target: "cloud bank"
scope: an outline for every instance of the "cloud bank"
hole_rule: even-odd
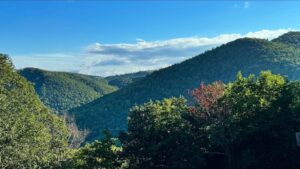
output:
[[[137,39],[136,43],[130,43],[108,44],[96,43],[88,45],[84,50],[86,55],[85,58],[85,62],[82,66],[82,69],[78,72],[89,74],[100,74],[105,76],[115,74],[119,74],[132,72],[141,70],[158,69],[177,63],[197,55],[212,48],[239,38],[246,37],[269,39],[275,38],[291,30],[292,29],[280,29],[276,30],[264,30],[253,32],[249,32],[245,34],[224,34],[214,37],[209,38],[207,37],[196,37],[198,36],[171,39],[167,40],[153,41],[146,41],[141,39]]]
[[[151,70],[166,67],[180,62],[197,55],[222,44],[241,38],[246,37],[267,39],[271,40],[293,29],[279,29],[277,30],[263,30],[241,34],[237,33],[233,34],[223,34],[213,37],[200,37],[196,36],[170,39],[166,40],[148,41],[141,39],[137,39],[135,43],[121,43],[115,44],[95,43],[85,46],[81,54],[69,55],[71,54],[49,54],[43,57],[37,57],[42,55],[26,56],[16,56],[12,59],[17,62],[17,67],[35,67],[53,70],[72,71],[87,74],[105,76],[127,73],[144,70]]]

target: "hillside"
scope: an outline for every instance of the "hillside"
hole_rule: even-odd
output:
[[[74,114],[80,127],[91,129],[91,134],[88,140],[92,140],[99,137],[102,130],[107,128],[116,133],[121,130],[125,130],[127,125],[127,114],[129,109],[133,106],[137,104],[143,103],[149,100],[161,99],[166,97],[183,95],[187,96],[189,90],[195,88],[202,82],[210,82],[220,80],[227,82],[234,79],[238,71],[242,71],[246,75],[250,73],[258,74],[262,70],[270,70],[274,73],[281,74],[292,80],[300,79],[300,50],[296,48],[292,45],[288,45],[281,42],[282,36],[273,41],[245,38],[236,40],[211,50],[178,64],[154,72],[147,76],[143,79],[115,92],[75,109],[70,110],[70,114]]]
[[[300,48],[300,33],[298,32],[289,32],[281,36],[276,39],[273,40],[273,42],[278,42],[293,46],[299,48]]]
[[[115,86],[119,88],[122,88],[136,81],[140,80],[146,76],[150,74],[151,74],[152,71],[140,71],[138,72],[125,74],[119,75],[109,76],[105,78],[108,82],[110,85]]]
[[[116,87],[109,85],[107,81],[101,77],[84,75],[75,73],[57,72],[47,71],[39,69],[33,68],[26,68],[19,71],[22,76],[32,83],[33,83],[36,91],[44,103],[53,109],[59,112],[65,111],[91,101],[104,95],[112,92],[118,89]]]

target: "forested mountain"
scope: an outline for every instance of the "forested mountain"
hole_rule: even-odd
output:
[[[35,89],[38,94],[43,102],[50,107],[58,112],[62,112],[89,102],[106,94],[113,92],[130,84],[141,79],[147,75],[151,73],[151,71],[143,71],[139,72],[120,75],[111,76],[104,78],[97,76],[92,76],[74,73],[49,71],[35,68],[26,68],[19,71],[21,75],[34,84]]]
[[[202,82],[208,83],[219,80],[226,82],[230,81],[234,79],[238,71],[242,71],[246,76],[250,73],[258,74],[262,70],[270,70],[274,73],[283,75],[287,77],[291,80],[300,79],[300,50],[290,43],[286,43],[285,36],[289,36],[291,33],[282,36],[272,41],[246,38],[236,40],[211,50],[178,64],[154,72],[147,76],[143,79],[133,83],[130,85],[78,108],[73,109],[68,113],[74,114],[80,127],[87,128],[91,130],[89,141],[99,137],[102,130],[107,128],[116,133],[127,128],[127,115],[130,108],[136,104],[140,104],[150,100],[161,99],[167,97],[183,95],[187,96],[189,89],[195,88]],[[299,33],[293,33],[293,37],[289,38],[289,42],[298,42]]]
[[[118,89],[117,87],[109,85],[107,81],[104,78],[96,76],[91,76],[73,73],[59,72],[48,71],[34,68],[27,68],[20,70],[20,74],[26,78],[29,81],[33,83],[36,91],[40,97],[43,102],[51,108],[59,112],[62,112],[89,102],[104,95],[112,92]]]
[[[299,48],[300,46],[300,33],[298,32],[289,32],[281,36],[276,39],[272,40],[275,42],[278,42],[286,44]]]
[[[140,80],[146,76],[152,73],[154,71],[140,71],[138,72],[125,74],[119,75],[109,76],[105,78],[108,82],[109,84],[113,86],[118,86],[116,87],[121,88],[125,87],[130,84],[136,81]]]

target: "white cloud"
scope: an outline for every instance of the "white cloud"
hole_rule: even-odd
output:
[[[253,32],[249,32],[244,35],[245,37],[256,38],[267,39],[271,40],[278,37],[279,36],[290,31],[294,31],[291,29],[280,29],[276,30],[264,30]]]
[[[198,36],[171,39],[167,40],[153,41],[146,41],[141,39],[137,39],[136,43],[130,43],[108,44],[96,43],[88,45],[85,49],[86,55],[85,63],[80,71],[82,73],[95,74],[99,73],[103,75],[117,74],[126,73],[139,70],[152,69],[156,69],[168,66],[177,63],[201,53],[209,49],[242,37],[251,37],[267,39],[272,39],[292,30],[290,29],[279,29],[277,30],[264,30],[253,32],[249,32],[245,34],[224,34],[214,37],[196,37]]]
[[[142,70],[157,69],[165,67],[192,57],[205,51],[212,48],[239,38],[246,37],[251,37],[267,39],[273,39],[293,29],[280,29],[276,30],[263,30],[241,34],[237,33],[231,34],[223,34],[213,37],[197,37],[199,36],[178,38],[165,40],[149,41],[139,39],[134,43],[120,43],[116,44],[94,43],[84,47],[83,53],[75,55],[65,54],[36,55],[24,56],[16,56],[12,58],[16,63],[17,67],[36,67],[53,70],[74,71],[87,74],[106,76],[116,74],[128,73]]]

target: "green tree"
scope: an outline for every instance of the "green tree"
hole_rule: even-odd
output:
[[[196,121],[193,125],[199,127],[198,134],[208,139],[205,149],[206,165],[207,168],[219,168],[242,169],[262,168],[266,169],[293,168],[299,168],[299,151],[296,144],[295,133],[300,130],[299,97],[300,87],[299,82],[289,82],[282,76],[273,74],[267,71],[263,71],[258,77],[251,75],[247,77],[243,77],[241,73],[238,73],[236,80],[226,85],[224,92],[219,83],[214,83],[206,86],[202,85],[192,93],[196,100],[196,106],[190,109],[190,114]],[[224,161],[223,166],[216,166],[216,164],[222,163]]]
[[[100,141],[94,141],[94,142],[90,144],[86,144],[84,147],[80,148],[74,152],[73,156],[64,164],[62,168],[79,169],[117,169],[121,167],[121,160],[119,160],[119,154],[122,149],[118,146],[117,145],[117,140],[113,138],[111,134],[107,131],[104,131],[104,138]]]
[[[181,98],[173,98],[169,99],[165,99],[162,101],[150,102],[143,105],[135,107],[130,111],[128,125],[128,133],[124,134],[121,138],[125,155],[128,161],[130,169],[137,169],[141,168],[146,169],[161,169],[166,168],[170,169],[181,168],[195,169],[201,167],[203,163],[201,146],[197,143],[194,135],[193,135],[191,126],[188,121],[184,117],[188,110],[185,99]]]
[[[229,128],[231,141],[229,153],[232,158],[230,168],[243,168],[247,169],[256,168],[265,168],[269,169],[282,168],[299,168],[299,151],[297,148],[295,140],[295,132],[300,130],[299,117],[299,112],[291,108],[298,97],[295,93],[300,90],[292,83],[288,83],[285,78],[279,75],[275,75],[270,72],[261,72],[260,76],[256,78],[252,75],[244,77],[239,73],[236,80],[228,84],[223,98],[222,99],[223,103],[230,106],[230,117],[226,120],[226,124]],[[215,146],[226,146],[217,142],[215,142]]]
[[[50,168],[51,165],[58,164],[64,157],[67,151],[67,141],[68,131],[63,119],[55,115],[43,105],[35,93],[33,87],[22,77],[17,73],[7,55],[0,54],[0,134],[0,168]]]

